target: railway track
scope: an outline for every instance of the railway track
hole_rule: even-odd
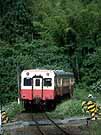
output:
[[[36,127],[40,135],[45,135],[45,134],[41,129],[38,122],[37,123],[37,119],[36,121],[34,117],[33,118],[33,113],[31,114],[32,116],[32,121],[34,121],[36,125]]]
[[[61,133],[63,135],[71,135],[68,133],[56,123],[53,121],[55,120],[53,120],[49,117],[47,113],[43,112],[45,113],[42,114],[44,118],[47,117],[45,118],[51,122],[51,125],[55,126]],[[45,133],[41,130],[40,125],[37,121],[37,120],[34,119],[32,114],[32,120],[35,122],[37,130],[39,131],[40,135],[45,135]]]
[[[47,115],[48,114],[44,112],[44,114],[48,120],[50,120],[53,124],[53,125],[57,126],[55,127],[57,128],[65,135],[71,135],[68,133],[63,129],[56,123],[55,124],[54,120],[53,120]]]
[[[41,114],[43,118],[47,119],[48,120],[57,128],[58,128],[59,131],[64,135],[71,135],[64,130],[56,123],[55,124],[54,120],[51,119],[46,112],[44,106],[42,106],[42,112],[44,113]],[[40,135],[45,135],[45,133],[41,130],[40,126],[36,120],[34,118],[32,113],[32,121],[33,119],[36,124],[36,127],[40,133]]]
[[[36,135],[50,135],[47,133],[50,133],[50,129],[52,128],[53,131],[51,131],[53,134],[54,135],[58,134],[59,135],[71,135],[69,131],[65,127],[65,125],[69,125],[69,126],[73,124],[82,124],[86,125],[86,118],[81,119],[81,123],[79,120],[79,117],[78,119],[56,120],[51,119],[46,112],[44,112],[40,114],[35,113],[37,114],[36,115],[31,112],[32,113],[22,113],[17,116],[18,118],[18,116],[20,117],[11,123],[9,123],[5,125],[4,126],[5,131],[9,130],[10,131],[12,132],[13,130],[17,132],[16,133],[12,135],[22,135],[22,132],[25,135],[25,132],[27,133],[30,129],[35,130],[33,133]],[[27,128],[28,130],[26,131],[25,131],[26,129]],[[55,129],[56,131],[55,133],[54,131]],[[19,130],[20,128],[20,132]],[[35,132],[37,133],[34,133]]]

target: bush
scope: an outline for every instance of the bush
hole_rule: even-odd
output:
[[[17,103],[18,102],[12,102],[12,103],[5,106],[4,106],[3,110],[5,110],[7,112],[9,119],[13,118],[17,113],[21,112],[22,108],[22,105]]]
[[[92,91],[97,93],[101,93],[101,80],[98,81],[91,86],[91,89]]]
[[[79,100],[69,100],[62,103],[63,104],[58,105],[55,111],[48,114],[52,117],[55,118],[63,118],[73,116],[82,115],[82,111],[81,102],[83,101]]]

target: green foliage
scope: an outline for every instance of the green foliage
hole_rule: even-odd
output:
[[[8,0],[4,0],[6,1],[2,1],[2,4],[0,4],[1,11],[0,16],[1,14],[0,29],[0,37],[2,40],[10,42],[11,44],[16,42],[17,39],[18,41],[20,36],[21,37],[27,40],[28,41],[30,41],[32,37],[33,33],[33,31],[31,19],[31,14],[29,14],[29,12],[26,6],[26,4],[24,0],[19,1],[19,0],[14,1]]]
[[[89,135],[93,135],[91,134],[96,135],[100,135],[101,134],[101,130],[100,127],[101,121],[97,120],[99,121],[96,121],[92,122],[90,128],[88,129],[89,133]]]
[[[39,0],[35,1],[31,0],[14,0],[16,1],[8,0],[1,0],[0,3],[0,93],[2,102],[8,102],[17,99],[17,65],[20,73],[23,69],[34,68],[62,69],[66,71],[73,71],[75,76],[76,81],[80,83],[84,87],[88,87],[96,84],[100,80],[101,76],[101,47],[100,49],[101,41],[101,13],[100,0],[57,0],[51,1],[53,0]]]
[[[83,67],[81,71],[83,72],[81,72],[82,74],[82,81],[84,81],[88,86],[91,85],[96,82],[101,78],[101,52],[100,47],[94,54],[88,55],[85,59],[83,63]]]
[[[97,104],[101,104],[101,100],[100,93],[98,96],[98,93],[90,91],[87,91],[86,87],[85,89],[80,88],[80,85],[78,88],[78,85],[76,85],[73,98],[71,100],[67,100],[63,102],[62,103],[57,105],[56,109],[52,112],[46,112],[51,116],[49,117],[55,118],[59,118],[64,119],[66,117],[80,116],[84,115],[85,116],[90,115],[88,114],[83,113],[82,108],[82,101],[83,101],[87,100],[88,94],[91,93],[92,93],[93,96],[96,97],[96,102]]]
[[[7,113],[10,120],[12,119],[10,118],[14,118],[14,117],[17,113],[21,112],[23,108],[22,109],[22,105],[17,103],[18,102],[12,102],[11,104],[4,106],[3,111],[4,109]]]
[[[60,118],[65,119],[63,118],[67,117],[75,116],[80,115],[78,116],[82,115],[82,110],[81,103],[80,99],[79,101],[77,100],[70,100],[66,101],[57,106],[56,110],[54,112],[48,113],[51,117],[56,118]]]
[[[98,81],[91,86],[91,90],[95,92],[101,93],[101,80]]]

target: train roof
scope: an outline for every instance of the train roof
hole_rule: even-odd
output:
[[[53,70],[43,69],[26,69],[28,70],[23,70],[22,73],[25,72],[53,72]]]
[[[75,75],[71,72],[66,72],[63,70],[54,70],[54,73],[57,75],[68,75],[73,76]]]
[[[63,70],[56,70],[42,69],[29,69],[27,70],[23,70],[22,73],[31,72],[51,72],[58,76],[63,76],[66,75],[73,76],[75,75],[71,72],[66,72]]]

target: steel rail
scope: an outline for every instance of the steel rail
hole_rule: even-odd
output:
[[[37,120],[34,119],[33,114],[32,115],[32,121],[34,121],[36,125],[36,127],[38,130],[40,134],[41,135],[45,135],[40,128],[38,123]]]
[[[48,120],[50,120],[62,133],[64,133],[64,135],[71,135],[63,129],[50,118],[46,112],[44,112],[44,113]]]

